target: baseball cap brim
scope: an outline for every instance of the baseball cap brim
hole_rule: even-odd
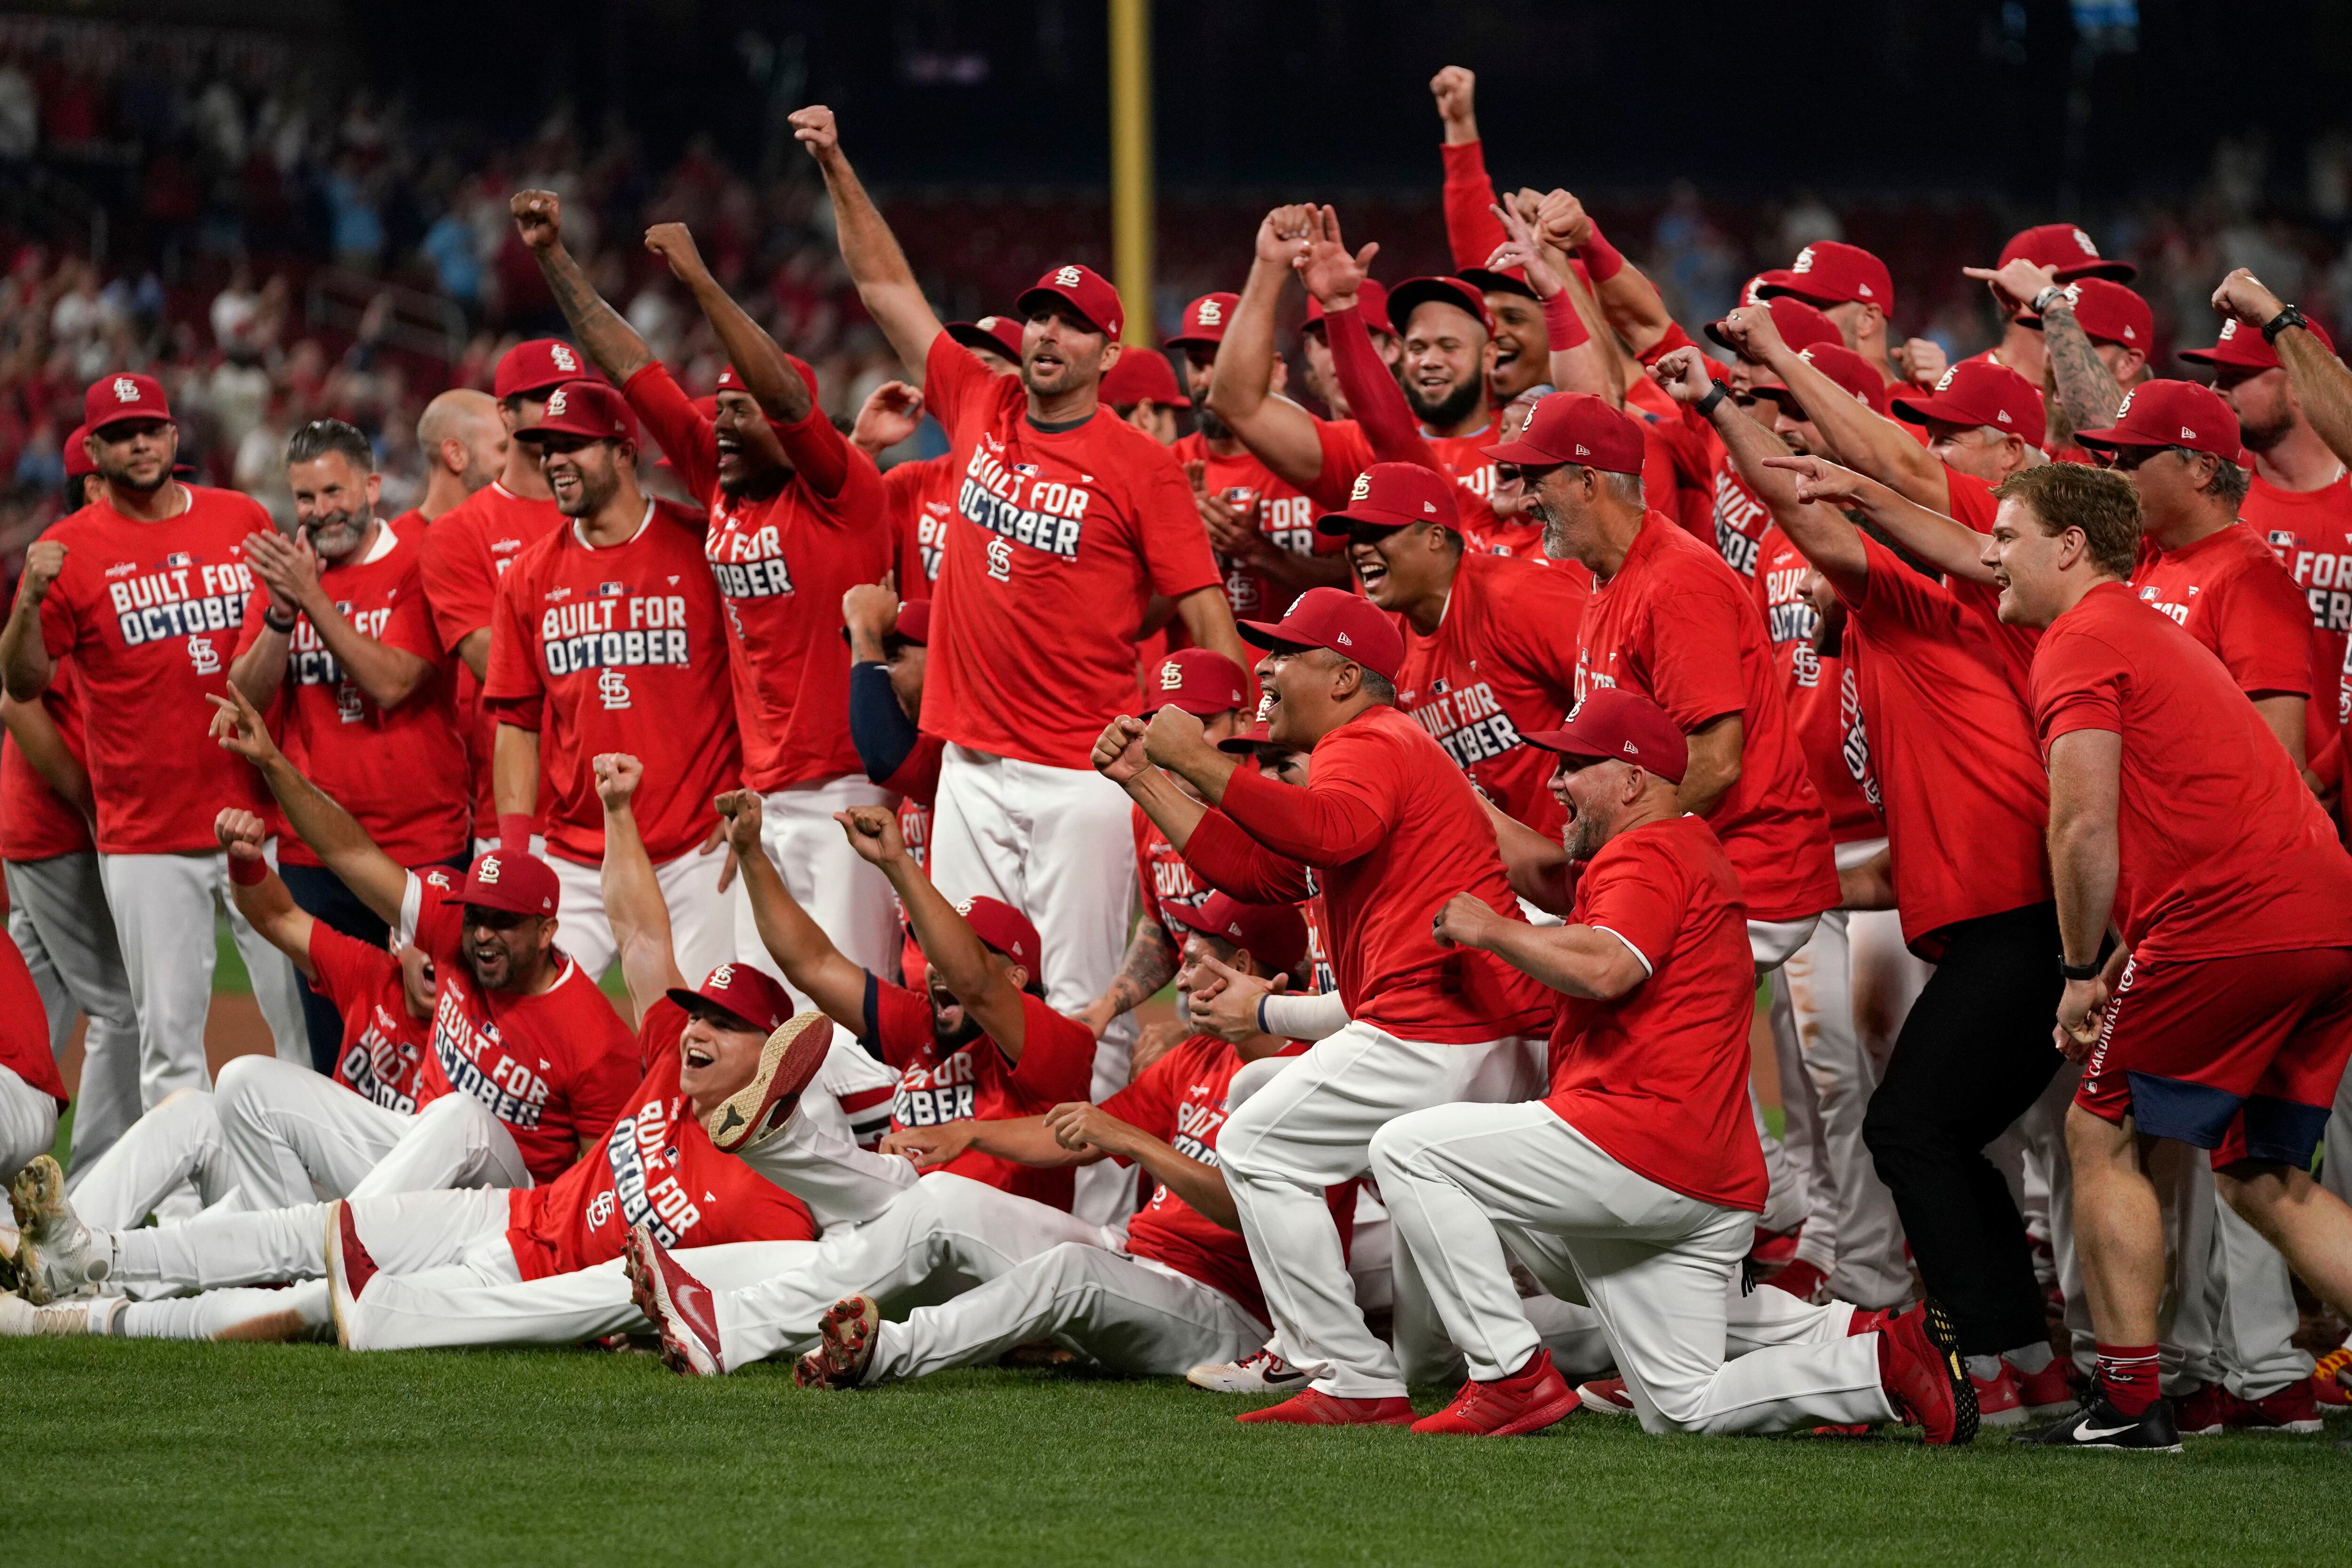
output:
[[[1570,731],[1563,729],[1539,731],[1522,731],[1519,738],[1527,743],[1558,754],[1596,758],[1608,754],[1579,738]]]
[[[746,1032],[768,1033],[762,1026],[693,989],[683,987],[669,988],[665,994],[668,1001],[690,1013],[698,1007],[713,1010],[723,1014]]]
[[[1849,297],[1806,287],[1809,275],[1795,273],[1786,269],[1775,269],[1759,275],[1759,279],[1754,289],[1759,301],[1780,295],[1791,296],[1819,308],[1853,301]]]
[[[1042,306],[1058,304],[1066,307],[1092,331],[1108,335],[1108,330],[1088,313],[1072,292],[1051,287],[1038,286],[1024,291],[1015,300],[1015,311],[1024,319],[1032,315]],[[995,352],[1002,353],[1002,343],[992,344]]]
[[[2054,276],[2061,284],[2086,278],[2099,278],[2127,284],[2137,277],[2138,269],[2133,263],[2116,258],[2103,258],[2094,261],[2054,268]]]
[[[1523,437],[1492,447],[1479,448],[1480,454],[1493,461],[1525,468],[1557,467],[1574,460],[1551,454],[1549,450],[1528,441]]]
[[[1521,276],[1512,272],[1494,270],[1484,268],[1465,268],[1458,270],[1456,275],[1485,293],[1506,293],[1534,300],[1538,299],[1532,288]]]
[[[1018,351],[987,330],[971,323],[955,322],[946,324],[942,329],[953,341],[969,349],[1015,361],[1020,358]]]
[[[2107,449],[2125,447],[2163,447],[2173,444],[2157,437],[2119,427],[2106,427],[2100,429],[2076,432],[2074,437],[2076,444],[2086,448]]]
[[[1932,395],[1925,397],[1898,397],[1892,400],[1890,406],[1895,416],[1908,423],[1923,425],[1931,420],[1963,426],[1972,426],[1985,422],[1948,401]]]

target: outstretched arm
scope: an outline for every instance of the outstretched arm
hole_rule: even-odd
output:
[[[1578,256],[1583,263],[1596,301],[1605,320],[1637,358],[1650,351],[1675,324],[1655,285],[1617,251],[1571,192],[1557,189],[1542,196],[1536,221],[1539,237],[1547,243]]]
[[[893,812],[876,806],[861,806],[835,814],[856,852],[883,871],[898,893],[909,925],[933,974],[963,1004],[969,1015],[996,1043],[1007,1059],[1017,1062],[1025,1046],[1026,1017],[1022,991],[1012,983],[1010,973],[991,963],[989,951],[965,919],[937,889],[907,852]]]
[[[906,367],[920,381],[930,348],[942,328],[923,295],[898,241],[841,150],[834,111],[824,106],[809,106],[789,116],[796,137],[816,161],[831,198],[839,248],[862,300]]]
[[[1622,408],[1623,394],[1578,308],[1572,287],[1550,263],[1540,242],[1521,214],[1505,205],[1491,209],[1508,237],[1483,264],[1496,271],[1519,268],[1542,304],[1549,344],[1549,375],[1555,389],[1599,395]]]
[[[616,752],[598,754],[592,760],[595,787],[604,812],[604,850],[600,878],[602,898],[631,999],[640,1019],[670,991],[688,984],[676,963],[667,903],[634,816],[633,798],[643,781],[643,764],[633,755]]]
[[[2095,961],[2110,921],[2119,879],[2118,816],[2121,735],[2108,730],[2083,729],[2058,735],[2049,746],[2050,799],[2048,851],[2061,930],[2063,962],[2080,968]],[[2071,1059],[2083,1059],[2095,1037],[2107,998],[2103,978],[2068,982],[2059,1006],[2059,1044]]]
[[[2280,331],[2273,343],[2305,419],[2339,460],[2352,466],[2352,371],[2307,328],[2290,325]],[[2213,309],[2236,320],[2242,331],[2258,331],[2276,318],[2285,305],[2247,268],[2240,268],[2228,274],[2212,297]]]
[[[45,537],[28,546],[11,613],[4,627],[0,627],[0,680],[9,697],[26,703],[37,700],[47,688],[55,668],[45,640],[41,607],[64,566],[68,546]]]
[[[1997,299],[2009,309],[2033,308],[2042,319],[2045,351],[2059,405],[2075,431],[2111,426],[2125,394],[2076,319],[2074,302],[2057,281],[2055,269],[2021,258],[2000,268],[1965,268],[1965,276],[1990,283]]]
[[[714,805],[733,850],[762,944],[782,971],[788,983],[845,1028],[862,1034],[867,1026],[864,1007],[867,972],[841,952],[790,892],[761,843],[761,805],[757,793],[741,789],[719,795]]]
[[[548,190],[524,190],[511,196],[509,206],[521,238],[532,251],[549,288],[572,331],[599,369],[616,385],[622,385],[655,361],[644,340],[597,290],[561,239],[561,197]]]
[[[1739,353],[1771,370],[1789,388],[1842,462],[1931,510],[1942,511],[1949,506],[1948,484],[1941,462],[1900,426],[1866,407],[1785,343],[1764,304],[1739,307],[1727,317],[1722,329]]]
[[[263,849],[268,831],[257,813],[228,807],[220,813],[215,824],[215,838],[228,857],[232,897],[239,911],[262,937],[288,956],[306,980],[317,979],[310,948],[314,918],[297,906],[285,884],[268,865]]]
[[[1625,942],[1612,933],[1581,924],[1542,930],[1498,913],[1473,894],[1458,892],[1435,917],[1433,931],[1441,945],[1457,945],[1490,952],[1552,989],[1574,996],[1613,1002],[1648,979],[1649,971]]]
[[[215,710],[210,731],[223,748],[243,757],[259,771],[290,827],[323,862],[379,918],[397,927],[410,874],[379,848],[357,822],[342,808],[294,769],[273,742],[261,715],[236,687],[229,686],[227,697],[207,695]]]
[[[1314,484],[1324,460],[1313,415],[1270,388],[1276,353],[1276,310],[1284,288],[1309,233],[1312,208],[1296,205],[1273,209],[1258,226],[1253,263],[1216,355],[1208,398],[1209,407],[1259,459],[1291,485],[1304,489]]]

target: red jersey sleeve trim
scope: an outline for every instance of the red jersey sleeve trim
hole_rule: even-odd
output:
[[[1260,845],[1223,813],[1212,809],[1195,827],[1182,852],[1187,864],[1213,889],[1241,901],[1265,904],[1298,902],[1313,895],[1303,864],[1274,854]]]
[[[1227,785],[1221,809],[1229,818],[1272,851],[1314,865],[1339,865],[1360,857],[1378,844],[1388,826],[1364,800],[1316,782],[1303,789],[1276,783],[1248,768],[1237,770]]]

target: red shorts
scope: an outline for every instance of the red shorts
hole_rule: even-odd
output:
[[[2352,1049],[2352,948],[2323,948],[2197,960],[2126,963],[2074,1102],[2113,1123],[2131,1117],[2137,1131],[2211,1150],[2221,1146],[2242,1110],[2244,1157],[2308,1167]]]

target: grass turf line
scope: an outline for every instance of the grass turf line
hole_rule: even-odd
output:
[[[265,1347],[42,1341],[0,1348],[14,1407],[28,1416],[11,1455],[14,1496],[46,1500],[37,1557],[45,1563],[343,1562],[904,1564],[1346,1563],[1683,1561],[1730,1563],[1984,1562],[2320,1562],[2341,1551],[2340,1527],[2328,1508],[2345,1463],[2329,1439],[2194,1438],[2186,1456],[2041,1455],[1990,1435],[1967,1452],[1933,1452],[1907,1440],[1646,1438],[1630,1421],[1580,1413],[1542,1437],[1505,1441],[1419,1437],[1396,1430],[1243,1429],[1228,1417],[1250,1404],[1172,1384],[984,1369],[852,1394],[795,1391],[780,1364],[708,1383],[676,1379],[647,1357],[561,1352],[349,1356],[325,1346]]]

